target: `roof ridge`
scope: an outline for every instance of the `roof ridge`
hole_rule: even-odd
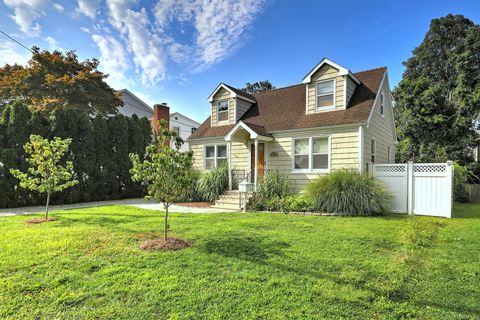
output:
[[[254,93],[253,95],[268,93],[274,91],[285,89],[286,89],[297,86],[304,85],[306,84],[300,83],[296,84],[295,84],[283,87],[273,89],[260,92]]]
[[[370,69],[360,71],[356,72],[354,72],[354,74],[365,73],[365,72],[369,72],[381,69],[387,69],[387,66],[380,66],[382,67],[378,67]]]

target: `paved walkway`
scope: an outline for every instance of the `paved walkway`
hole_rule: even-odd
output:
[[[60,205],[51,205],[49,210],[51,211],[93,207],[115,205],[127,205],[149,210],[164,210],[162,204],[154,201],[148,201],[142,198],[137,199],[129,199],[105,201],[87,202],[83,203]],[[4,217],[29,214],[40,212],[44,212],[45,206],[30,206],[32,207],[12,208],[6,208],[4,209],[0,208],[0,217]],[[172,205],[169,210],[171,212],[200,213],[209,213],[230,212],[235,210],[211,208],[203,208]]]

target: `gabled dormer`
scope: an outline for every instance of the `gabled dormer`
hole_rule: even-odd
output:
[[[337,110],[345,110],[356,87],[362,83],[353,75],[350,70],[324,57],[304,78],[303,82],[306,86],[306,113],[311,114],[328,111]]]
[[[211,104],[211,126],[231,125],[237,123],[243,115],[247,112],[251,105],[255,103],[255,98],[251,95],[221,82],[209,97],[208,100]]]

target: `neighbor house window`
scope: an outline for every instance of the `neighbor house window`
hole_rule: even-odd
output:
[[[313,137],[309,138],[294,139],[293,144],[294,155],[293,162],[293,171],[328,171],[329,167],[329,137]]]
[[[227,163],[227,146],[225,145],[213,145],[209,146],[205,146],[205,169],[207,170],[212,169],[216,167],[218,167],[225,163]]]
[[[371,162],[374,163],[375,163],[376,153],[376,141],[375,139],[371,139]]]
[[[381,116],[384,116],[384,95],[385,94],[381,93],[380,98],[380,112]]]
[[[197,129],[198,128],[191,128],[191,133],[193,134]]]
[[[229,102],[228,100],[217,101],[217,121],[219,122],[224,121],[228,121]]]
[[[173,131],[177,134],[178,137],[180,134],[180,128],[178,127],[173,127]]]
[[[316,110],[320,110],[322,109],[334,107],[334,103],[335,95],[334,93],[335,81],[334,79],[330,80],[320,81],[316,83]]]

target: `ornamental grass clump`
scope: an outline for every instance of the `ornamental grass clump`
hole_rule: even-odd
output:
[[[317,179],[311,182],[307,187],[306,192],[315,211],[357,216],[379,216],[387,214],[391,211],[393,199],[392,195],[379,180],[354,171],[344,170],[339,170]]]
[[[201,200],[206,201],[213,203],[229,188],[228,165],[223,165],[209,171],[199,178],[196,187],[198,196]]]
[[[290,182],[288,176],[277,171],[269,171],[266,175],[260,178],[257,186],[257,190],[253,193],[252,204],[252,209],[256,211],[283,211],[283,198],[290,194],[291,192]]]

